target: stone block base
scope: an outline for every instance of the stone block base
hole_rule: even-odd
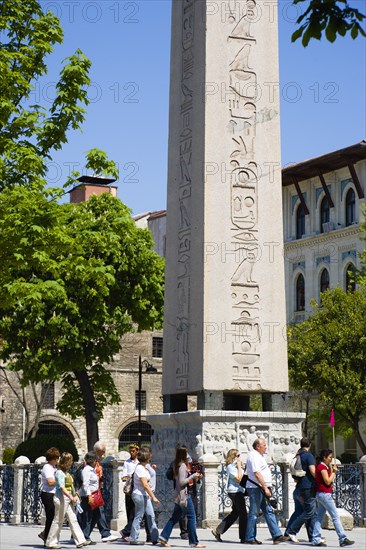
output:
[[[354,523],[353,516],[348,512],[342,508],[338,508],[337,511],[341,521],[344,530],[352,530],[354,526]],[[334,530],[334,527],[333,522],[330,516],[327,511],[324,519],[322,527],[325,529]]]
[[[202,528],[207,529],[215,529],[221,522],[221,520],[204,519],[203,521],[202,519]]]

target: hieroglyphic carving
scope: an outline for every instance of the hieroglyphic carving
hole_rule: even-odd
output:
[[[180,164],[179,199],[178,256],[178,262],[179,266],[177,288],[178,310],[176,325],[176,388],[182,391],[188,387],[189,354],[189,326],[190,309],[189,300],[191,269],[191,229],[190,210],[192,178],[191,174],[192,166],[192,136],[193,88],[194,52],[193,48],[194,40],[194,0],[184,0],[182,4],[182,63],[180,117]]]
[[[232,0],[228,0],[230,30],[228,34],[228,46],[231,57],[228,69],[228,82],[231,93],[228,103],[228,136],[230,141],[231,189],[231,241],[239,259],[238,264],[232,272],[231,278],[232,318],[231,316],[232,338],[233,381],[238,389],[260,389],[260,369],[259,365],[261,336],[259,321],[260,291],[256,273],[256,266],[259,252],[258,241],[258,172],[256,158],[257,74],[251,63],[252,51],[257,46],[253,23],[257,16],[256,0],[249,0],[240,4],[245,6],[244,12],[237,9],[238,3]],[[240,438],[242,448],[249,447],[242,434]]]

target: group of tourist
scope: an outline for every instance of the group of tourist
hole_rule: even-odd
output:
[[[190,489],[196,482],[202,478],[202,473],[196,472],[191,472],[187,446],[177,446],[175,459],[172,465],[172,472],[174,484],[174,509],[172,515],[159,536],[152,504],[160,504],[154,493],[156,484],[155,465],[151,464],[152,455],[149,447],[141,447],[141,449],[136,445],[130,445],[130,458],[125,461],[121,479],[127,483],[129,479],[133,477],[133,493],[125,495],[126,501],[127,523],[121,532],[122,539],[132,545],[138,545],[142,544],[139,539],[141,521],[144,517],[147,541],[154,545],[159,544],[164,547],[170,547],[169,539],[174,526],[185,516],[187,520],[187,534],[190,547],[199,548],[205,548],[205,545],[199,543],[196,528],[196,513],[193,498],[193,493]]]
[[[325,547],[327,542],[321,536],[322,523],[326,510],[331,515],[342,548],[354,544],[345,534],[332,497],[332,485],[338,468],[332,462],[333,457],[331,449],[321,450],[317,465],[310,451],[311,443],[306,437],[301,440],[301,447],[297,453],[300,458],[302,471],[295,478],[296,486],[293,494],[295,509],[283,534],[278,526],[274,510],[276,503],[272,493],[272,475],[265,458],[267,444],[265,439],[256,438],[245,465],[237,448],[229,450],[226,457],[227,483],[227,493],[232,505],[232,510],[212,532],[217,541],[222,542],[222,536],[239,518],[239,539],[241,543],[256,545],[263,544],[257,538],[257,518],[262,511],[274,544],[285,542],[300,543],[296,536],[305,524],[311,545]],[[41,499],[45,509],[46,519],[44,531],[39,534],[46,548],[61,548],[59,542],[61,528],[66,516],[76,548],[96,544],[89,537],[97,524],[103,542],[112,542],[120,538],[110,533],[103,506],[94,506],[94,501],[103,484],[103,471],[100,462],[106,450],[104,442],[96,442],[93,451],[86,454],[81,470],[80,485],[75,492],[73,477],[69,473],[73,460],[71,453],[61,453],[53,447],[46,452],[47,461],[42,470],[42,488]],[[151,448],[131,444],[130,449],[130,458],[125,461],[121,479],[132,488],[125,494],[126,502],[127,523],[121,532],[122,541],[134,545],[142,545],[139,539],[141,524],[144,519],[147,541],[165,547],[170,547],[169,541],[174,525],[186,517],[186,528],[181,524],[181,538],[188,538],[190,548],[206,548],[198,539],[196,525],[196,514],[193,489],[203,476],[202,471],[193,471],[187,447],[183,445],[177,446],[175,458],[171,466],[171,478],[174,483],[174,507],[172,515],[159,535],[153,505],[158,505],[159,501],[155,495],[156,483],[156,467],[152,462]],[[246,496],[249,500],[249,510],[247,513]],[[77,515],[72,505],[78,506]]]
[[[232,504],[232,510],[212,533],[217,541],[222,541],[221,535],[225,533],[234,522],[239,518],[239,537],[241,543],[259,545],[263,543],[256,538],[256,527],[258,515],[262,511],[274,544],[290,541],[294,543],[300,542],[296,537],[301,528],[305,524],[311,545],[325,547],[327,542],[321,536],[321,528],[325,513],[327,510],[333,521],[341,547],[350,546],[355,542],[348,539],[341,524],[332,495],[332,485],[337,470],[336,465],[332,465],[332,452],[329,448],[320,452],[317,467],[314,458],[310,451],[311,443],[306,437],[301,440],[299,454],[304,475],[295,479],[296,485],[294,496],[295,509],[288,523],[285,533],[282,534],[277,524],[274,509],[276,502],[272,495],[272,477],[270,469],[264,457],[267,449],[266,440],[257,438],[253,443],[253,448],[248,456],[245,468],[240,458],[240,452],[236,449],[231,449],[227,455],[227,491]],[[249,510],[248,515],[245,500],[245,493],[249,498]],[[240,484],[244,475],[247,476],[245,488]]]
[[[100,461],[106,451],[105,444],[98,441],[94,446],[94,451],[86,453],[81,474],[80,485],[75,491],[74,478],[69,472],[73,462],[72,454],[65,452],[60,455],[57,448],[50,448],[46,453],[46,464],[42,467],[41,479],[42,483],[41,500],[44,506],[46,519],[44,529],[38,536],[44,541],[45,548],[56,549],[61,548],[60,541],[61,528],[66,517],[69,524],[73,540],[77,548],[97,544],[89,538],[96,524],[102,537],[102,542],[109,542],[117,540],[118,536],[112,535],[106,520],[103,506],[93,508],[93,493],[101,489],[103,481],[103,473]],[[77,506],[77,514],[73,505]]]

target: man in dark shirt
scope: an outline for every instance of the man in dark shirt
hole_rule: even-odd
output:
[[[297,489],[304,505],[304,509],[303,513],[299,515],[287,529],[285,535],[292,537],[296,535],[304,523],[307,524],[311,540],[317,513],[316,496],[315,467],[315,461],[314,457],[310,452],[311,443],[309,439],[305,438],[302,438],[300,443],[301,447],[299,454],[301,459],[302,469],[306,471],[306,475],[300,478],[297,483]],[[325,542],[321,542],[315,546],[326,546]]]

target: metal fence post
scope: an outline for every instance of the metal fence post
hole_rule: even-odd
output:
[[[218,470],[220,463],[216,456],[212,454],[204,454],[199,458],[199,462],[204,466],[204,472],[202,496],[203,496],[203,510],[202,527],[206,528],[218,526],[219,520],[219,487]]]

